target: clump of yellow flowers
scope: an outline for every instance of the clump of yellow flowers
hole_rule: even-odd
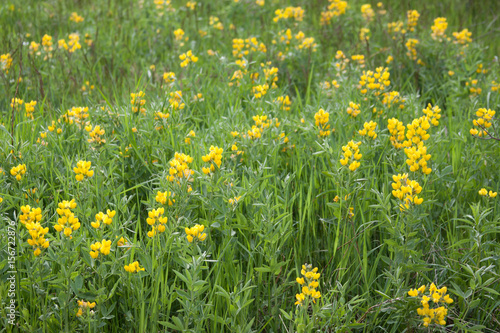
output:
[[[101,138],[101,136],[105,134],[105,130],[101,129],[100,125],[96,125],[92,130],[92,125],[89,125],[85,127],[86,131],[89,132],[90,139],[89,137],[88,142],[91,143],[95,143],[99,145],[107,142],[106,141],[106,140]]]
[[[81,225],[78,218],[74,214],[71,210],[76,208],[78,206],[73,198],[71,201],[64,200],[64,201],[59,203],[56,211],[59,216],[57,223],[54,227],[58,233],[64,230],[64,236],[72,238],[71,233],[79,229]]]
[[[367,136],[373,139],[376,139],[377,137],[377,133],[375,133],[375,130],[377,126],[377,123],[373,121],[369,121],[371,122],[365,122],[363,126],[363,129],[358,131],[358,133],[362,136]]]
[[[206,239],[207,235],[207,234],[203,232],[205,227],[202,225],[197,224],[193,227],[189,228],[185,227],[186,237],[189,243],[191,243],[196,240],[200,241],[204,241]]]
[[[115,216],[116,212],[115,210],[111,211],[108,209],[106,213],[100,212],[99,213],[95,215],[95,222],[91,222],[91,226],[97,230],[100,226],[102,221],[105,225],[111,225],[113,217]]]
[[[169,206],[172,206],[174,202],[175,204],[175,199],[171,199],[174,195],[172,192],[168,191],[163,192],[159,191],[158,191],[156,196],[155,198],[156,202],[160,203],[164,205],[168,203]]]
[[[134,273],[136,273],[140,271],[144,271],[145,270],[142,266],[141,268],[140,265],[138,261],[135,261],[135,262],[128,264],[130,265],[125,265],[124,268],[127,272]]]
[[[0,69],[4,71],[7,75],[9,72],[9,70],[12,65],[13,60],[9,52],[8,54],[4,54],[0,55]]]
[[[494,192],[490,190],[489,193],[485,188],[481,188],[478,193],[482,196],[490,196],[488,197],[493,198],[497,196],[497,192]]]
[[[314,116],[315,121],[315,125],[319,128],[319,137],[325,137],[330,135],[331,134],[330,125],[328,124],[329,118],[329,113],[324,111],[323,109],[319,109],[319,110]]]
[[[470,130],[470,134],[475,136],[482,137],[487,135],[491,136],[487,130],[492,126],[492,120],[496,113],[494,110],[482,108],[479,108],[476,112],[476,116],[479,118],[473,120],[473,126],[481,128],[478,130],[477,128],[473,128]]]
[[[307,298],[306,305],[311,299],[315,303],[317,298],[318,300],[321,296],[321,293],[317,289],[319,285],[318,279],[320,278],[320,273],[316,272],[319,270],[317,267],[313,268],[311,264],[306,263],[302,266],[301,273],[302,277],[297,277],[296,280],[298,284],[302,286],[300,294],[296,294],[296,300],[295,305],[302,306]]]
[[[25,103],[25,107],[26,117],[32,119],[33,121],[34,117],[33,118],[34,109],[35,105],[36,107],[37,101],[32,101],[28,103]]]
[[[431,37],[435,40],[441,41],[446,37],[445,32],[448,26],[447,19],[442,17],[434,19],[434,24],[431,28],[432,32]]]
[[[374,91],[375,96],[378,96],[384,89],[390,85],[390,74],[387,67],[377,67],[375,72],[370,70],[368,71],[363,71],[359,81],[359,88],[361,93],[365,94],[369,91]]]
[[[198,61],[198,57],[197,57],[193,54],[191,50],[188,51],[180,55],[179,58],[182,61],[180,65],[182,67],[186,67],[191,62],[195,63]]]
[[[90,170],[91,166],[91,162],[89,161],[83,161],[81,160],[77,162],[77,166],[73,168],[73,172],[74,171],[76,175],[75,177],[77,181],[83,181],[85,177],[91,177],[94,175],[94,171]]]
[[[163,216],[164,212],[164,208],[162,207],[148,212],[148,217],[146,221],[148,225],[152,227],[151,231],[150,231],[146,234],[151,238],[155,236],[157,231],[162,234],[165,230],[165,224],[167,223],[168,219],[168,218]]]
[[[209,154],[202,156],[202,160],[206,163],[210,163],[210,167],[203,167],[202,170],[204,174],[208,174],[215,171],[216,166],[218,170],[219,169],[221,165],[223,149],[216,146],[215,147],[212,145],[209,150]]]
[[[347,145],[342,147],[343,154],[343,158],[341,159],[340,160],[341,165],[345,166],[349,164],[349,167],[348,167],[350,171],[355,171],[358,167],[359,169],[360,164],[359,160],[362,158],[362,154],[358,153],[360,152],[359,146],[362,142],[357,142],[357,143],[351,140],[352,141],[349,141]]]
[[[15,177],[17,181],[21,181],[22,177],[26,172],[26,165],[24,164],[20,164],[12,168],[11,169],[10,171],[11,175]]]
[[[89,314],[94,314],[94,312],[93,310],[89,310],[95,308],[96,304],[95,302],[89,302],[81,300],[78,301],[78,306],[79,308],[77,314],[76,312],[76,316],[80,317],[81,316],[88,311],[89,311]]]
[[[45,235],[49,232],[49,227],[43,228],[39,222],[29,222],[25,224],[26,229],[27,228],[31,238],[27,241],[29,245],[35,247],[34,254],[35,256],[39,256],[41,253],[41,248],[45,249],[49,247],[49,241],[45,239]]]
[[[192,174],[193,176],[194,171],[188,168],[190,167],[187,165],[193,162],[193,158],[188,155],[175,152],[174,158],[169,163],[170,166],[169,171],[169,176],[166,178],[170,181],[174,181],[175,179],[179,180],[183,178],[189,179]]]
[[[360,105],[355,103],[351,101],[350,103],[349,101],[349,106],[346,111],[350,116],[354,118],[358,116],[360,113]]]
[[[284,19],[293,18],[297,21],[302,21],[303,19],[304,13],[304,9],[301,8],[303,7],[287,7],[284,9],[278,9],[275,11],[275,15],[276,15],[273,19],[274,22],[278,22],[280,19]]]
[[[20,222],[24,225],[28,224],[26,223],[40,222],[42,218],[41,208],[32,208],[31,206],[27,205],[25,206],[21,206],[21,214],[19,218]]]
[[[424,295],[427,286],[423,285],[417,289],[411,289],[408,293],[409,296],[414,297],[419,297],[421,300],[422,308],[418,308],[417,311],[418,314],[423,317],[423,325],[426,327],[433,323],[440,325],[446,325],[446,321],[445,318],[447,314],[447,308],[443,305],[448,305],[453,303],[453,299],[451,299],[447,294],[447,287],[443,287],[438,289],[433,282],[429,288],[429,296]],[[429,303],[432,300],[434,306],[438,306],[436,307],[431,308]],[[439,306],[440,304],[444,304]]]
[[[90,255],[93,259],[97,259],[100,253],[104,255],[109,255],[111,247],[111,240],[106,240],[104,239],[100,242],[96,242],[92,244],[91,243],[90,249],[91,247]]]
[[[146,94],[142,91],[137,92],[139,93],[132,93],[130,94],[131,98],[130,102],[132,106],[132,110],[135,114],[136,113],[140,111],[143,115],[146,111],[144,107],[143,107],[147,101],[143,98]]]
[[[29,233],[32,239],[28,239],[27,243],[35,248],[34,255],[37,256],[41,254],[41,248],[48,248],[49,244],[49,241],[45,239],[45,236],[48,232],[48,228],[43,228],[40,223],[42,219],[42,215],[41,208],[33,208],[28,205],[21,207],[21,214],[19,218],[20,222],[25,226]]]
[[[411,180],[408,179],[408,175],[406,173],[402,175],[400,174],[392,176],[394,182],[391,184],[393,189],[392,195],[397,198],[403,202],[400,206],[400,210],[402,211],[410,208],[410,205],[421,205],[424,199],[417,196],[422,190],[422,188],[417,181]]]

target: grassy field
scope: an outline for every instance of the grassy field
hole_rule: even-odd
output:
[[[0,238],[0,332],[500,332],[500,171],[500,123],[495,112],[500,106],[500,4],[496,1],[397,1],[379,2],[339,1],[226,0],[222,1],[108,0],[102,1],[8,0],[0,2]]]

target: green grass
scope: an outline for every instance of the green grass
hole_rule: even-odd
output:
[[[151,332],[162,331],[219,332],[410,332],[425,331],[494,332],[500,330],[499,199],[478,194],[482,187],[495,193],[499,188],[500,142],[485,140],[469,134],[479,108],[499,110],[499,65],[498,3],[469,1],[415,2],[387,1],[381,9],[373,2],[374,19],[367,23],[359,10],[364,2],[350,1],[346,13],[321,26],[320,17],[330,2],[266,0],[263,7],[252,1],[200,1],[194,12],[183,2],[174,0],[163,14],[152,1],[108,1],[10,1],[0,4],[0,55],[10,55],[13,65],[0,67],[0,168],[0,206],[2,241],[0,255],[0,332]],[[393,147],[387,121],[396,117],[405,127],[421,117],[428,103],[441,108],[439,123],[426,129],[430,136],[425,142],[432,172],[411,171],[404,150]],[[445,286],[454,303],[448,304],[443,326],[434,322],[425,329],[419,299],[410,297],[408,290],[433,283],[439,288]],[[387,66],[391,82],[382,92],[399,92],[404,106],[384,104],[383,94],[362,93],[359,81],[364,72]],[[400,210],[401,201],[392,194],[395,175],[406,173],[421,186],[422,204]],[[36,257],[21,210],[28,206],[42,209],[40,224],[50,245]],[[317,268],[320,297],[314,302],[307,296],[302,306],[294,305],[302,288],[296,281],[305,262]],[[68,237],[54,228],[59,220],[58,204],[73,198],[77,205],[72,211],[82,225]],[[233,38],[254,38],[265,45],[266,52],[249,49],[243,69],[233,54]],[[414,32],[387,34],[387,23],[400,20],[406,25],[406,12],[413,8],[421,14]],[[342,165],[343,147],[350,141],[360,142],[360,167],[354,171]],[[168,180],[176,152],[191,156],[189,176]],[[151,211],[164,207],[165,231],[149,237]],[[303,20],[285,19],[273,22],[276,10],[298,5],[304,9]],[[448,18],[447,41],[431,39],[431,27],[438,16]],[[72,52],[58,48],[58,41],[74,33],[79,33],[81,48]],[[328,113],[329,135],[321,137],[314,116],[321,108]],[[79,161],[89,161],[94,174],[78,182],[73,169]],[[220,167],[202,160],[212,145],[223,149]],[[207,239],[188,242],[185,229],[203,224]],[[111,252],[91,258],[92,244],[111,239]],[[95,229],[96,213],[116,210],[111,224]],[[466,28],[473,33],[467,47],[455,43],[452,33]],[[130,93],[144,92],[144,112],[133,112]],[[103,143],[91,142],[87,126],[104,128]],[[377,123],[375,140],[358,133],[369,120]],[[314,50],[303,47],[296,37],[300,30],[317,44]],[[88,117],[80,122],[68,112],[76,107],[88,107]],[[190,50],[199,59],[182,68],[179,56]],[[415,60],[408,56],[406,43],[411,38],[418,39]],[[156,201],[157,192],[171,192],[172,205]],[[24,163],[27,172],[18,181],[10,170]],[[52,36],[53,50],[49,52],[40,44],[45,34]],[[144,270],[129,274],[123,267],[137,261]],[[351,101],[360,105],[357,118],[346,113]],[[10,299],[15,301],[15,325],[8,321]],[[32,118],[24,112],[26,102],[37,101]],[[286,95],[292,102],[287,111],[275,100]],[[361,27],[370,29],[368,42],[358,39]],[[293,37],[288,46],[279,38],[290,28]],[[11,293],[8,277],[16,270],[15,293]],[[210,16],[219,18],[224,27],[221,31],[210,23]],[[166,72],[175,72],[175,82],[167,83],[162,77]],[[15,233],[16,254],[12,269],[11,238]],[[79,24],[68,19],[73,11],[85,18]],[[261,98],[255,97],[255,87],[269,85]],[[350,61],[344,64],[334,55],[341,49]],[[253,124],[260,128],[260,138],[250,138]],[[182,27],[185,34],[182,41],[176,40],[174,31]],[[498,138],[498,121],[495,117],[490,132]],[[91,313],[78,301],[95,302]],[[23,105],[11,107],[13,97],[23,99]],[[352,60],[353,55],[364,55],[364,65]],[[29,51],[31,42],[40,43],[38,51]],[[202,170],[212,164],[215,170],[207,175]],[[267,115],[262,126],[253,118]],[[324,87],[335,79],[340,87]],[[483,89],[480,94],[471,93],[470,87]]]

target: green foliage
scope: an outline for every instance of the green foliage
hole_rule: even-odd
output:
[[[328,14],[334,1],[295,1],[291,10],[286,0],[198,1],[192,10],[185,1],[121,0],[97,1],[11,0],[0,3],[0,88],[4,97],[0,101],[0,232],[4,240],[0,244],[0,327],[7,332],[152,332],[156,331],[221,332],[413,332],[425,330],[420,303],[407,292],[422,285],[446,286],[453,303],[447,304],[446,325],[430,324],[428,330],[476,332],[500,330],[499,309],[500,272],[498,268],[500,232],[499,178],[496,168],[500,164],[499,121],[486,112],[500,108],[498,48],[500,44],[493,3],[448,1],[419,3],[395,1],[372,5],[373,20],[359,10],[364,3],[350,0],[344,15]],[[303,286],[298,282],[304,262],[318,268],[319,298],[296,305]],[[430,37],[436,17],[448,18],[444,39]],[[80,225],[71,224],[59,204],[74,199],[76,206],[69,210]],[[421,15],[413,32],[407,26],[407,11],[415,8]],[[452,34],[469,28],[472,40],[460,45]],[[391,120],[400,121],[405,132],[400,140],[388,126]],[[81,181],[74,169],[79,161],[91,162]],[[388,23],[399,21],[404,31],[388,32]],[[11,299],[15,305],[14,326],[9,321]],[[369,29],[369,39],[360,40],[360,28]],[[208,154],[222,148],[221,158]],[[408,41],[417,38],[413,53]],[[109,255],[102,248],[111,240]],[[489,131],[481,136],[470,129]],[[333,15],[325,25],[322,15]],[[37,101],[31,112],[28,102]]]

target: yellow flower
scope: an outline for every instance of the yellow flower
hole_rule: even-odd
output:
[[[24,164],[20,164],[15,167],[11,168],[10,172],[12,176],[14,176],[15,177],[17,181],[19,181],[23,178],[22,177],[26,172],[26,165]]]
[[[142,266],[141,268],[138,261],[135,261],[135,262],[128,264],[130,265],[125,265],[124,268],[127,272],[134,273],[145,270]]]
[[[197,224],[193,227],[189,228],[185,227],[186,237],[189,243],[191,243],[195,240],[202,241],[206,240],[207,234],[203,232],[205,227],[202,225]]]
[[[77,181],[83,181],[85,177],[91,177],[94,175],[94,171],[90,169],[91,165],[91,161],[85,161],[79,160],[81,161],[77,162],[77,166],[73,168],[73,172],[74,171],[76,175],[75,177]]]

